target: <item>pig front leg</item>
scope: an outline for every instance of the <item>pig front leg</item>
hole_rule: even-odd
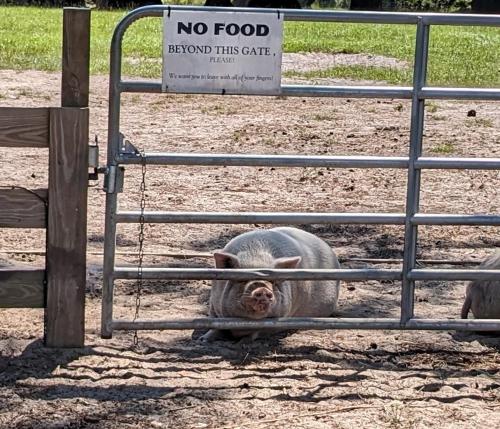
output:
[[[216,329],[210,329],[197,340],[202,343],[207,343],[219,340],[225,338],[223,331]]]

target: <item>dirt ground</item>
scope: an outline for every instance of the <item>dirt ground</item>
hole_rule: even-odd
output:
[[[204,345],[192,340],[189,331],[139,332],[139,349],[133,349],[132,333],[116,331],[111,341],[99,338],[104,211],[102,180],[89,189],[88,287],[85,349],[56,350],[43,348],[43,310],[0,310],[0,428],[353,428],[469,428],[500,427],[500,337],[449,332],[353,331],[302,331],[241,345],[228,341]],[[410,102],[398,100],[227,97],[211,96],[128,94],[123,97],[122,132],[137,148],[155,152],[271,153],[387,155],[404,156],[408,153]],[[404,212],[406,179],[405,170],[302,168],[171,167],[148,167],[146,175],[146,208],[152,210],[360,212]],[[500,156],[500,109],[498,103],[434,101],[427,104],[424,152],[430,156]],[[423,171],[420,211],[428,213],[500,213],[500,179],[498,171]],[[205,267],[212,264],[203,254],[222,247],[235,234],[264,225],[151,225],[146,227],[146,265]],[[335,249],[346,267],[399,267],[399,263],[377,264],[351,259],[402,258],[403,230],[402,226],[314,225],[302,227],[319,235]],[[500,244],[498,227],[421,227],[419,238],[419,258],[460,261],[471,267]],[[165,318],[199,316],[207,314],[209,282],[144,282],[140,318]],[[340,317],[399,317],[399,282],[341,282]],[[58,74],[0,70],[0,106],[58,106],[60,82]],[[0,184],[34,188],[47,186],[47,151],[0,149]],[[416,317],[458,317],[464,294],[465,282],[419,282],[416,292]],[[3,230],[0,239],[0,265],[43,265],[44,231],[32,230]],[[91,136],[98,135],[104,164],[107,123],[107,77],[98,76],[91,79]],[[120,225],[117,240],[119,255],[117,264],[136,266],[138,225]],[[132,318],[135,307],[135,282],[116,282],[115,316]],[[125,191],[120,197],[120,208],[138,209],[140,170],[133,167],[126,170]],[[201,253],[200,257],[171,258],[164,253]],[[309,58],[312,67],[323,67],[324,57]],[[307,55],[284,61],[308,63]],[[361,61],[381,61],[363,57]]]

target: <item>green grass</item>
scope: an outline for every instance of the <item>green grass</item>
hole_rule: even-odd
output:
[[[58,70],[61,62],[60,57],[62,15],[58,9],[46,10],[37,8],[0,7],[0,68],[21,69]]]
[[[500,28],[462,27],[432,27],[429,62],[428,83],[432,85],[500,87]],[[390,56],[412,64],[415,34],[415,26],[362,24],[285,22],[284,52],[361,53]],[[60,9],[51,9],[15,7],[0,7],[0,69],[31,69],[55,71],[60,69],[60,62],[62,13]],[[134,23],[125,34],[123,50],[123,74],[159,78],[161,74],[161,20],[157,18],[146,18]],[[108,72],[110,39],[114,28],[120,19],[125,15],[125,11],[92,11],[91,74],[104,74]],[[309,77],[331,77],[385,81],[392,84],[410,84],[412,79],[412,68],[366,67],[353,65],[334,67],[316,72],[288,74]]]
[[[454,152],[455,148],[453,144],[448,142],[446,142],[439,145],[432,149],[431,150],[432,153],[443,154],[450,154]]]
[[[426,107],[426,111],[429,113],[436,113],[438,110],[438,105],[433,102],[429,101],[425,103]]]
[[[434,85],[500,87],[500,28],[432,26],[431,30],[429,60],[428,83]],[[309,23],[289,22],[286,27],[285,52],[314,51],[336,53],[364,53],[389,56],[406,61],[412,66],[415,41],[415,27],[402,25],[349,24],[333,23]],[[340,66],[320,73],[317,77],[337,77],[382,80],[392,83],[410,84],[412,80],[412,70],[383,67],[368,67],[364,73],[358,66]],[[302,76],[315,77],[306,73]]]
[[[366,80],[385,81],[392,84],[399,84],[403,82],[409,82],[411,79],[411,70],[400,70],[391,68],[379,67],[368,67],[356,65],[352,66],[343,66],[306,72],[285,72],[283,76],[290,77],[304,77],[309,79],[314,78],[348,78],[358,80]]]

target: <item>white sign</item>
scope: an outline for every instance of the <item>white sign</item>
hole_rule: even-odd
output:
[[[163,66],[162,90],[165,92],[217,93],[222,94],[279,94],[281,85],[281,71],[283,28],[282,14],[276,13],[180,11],[166,11],[164,15]]]

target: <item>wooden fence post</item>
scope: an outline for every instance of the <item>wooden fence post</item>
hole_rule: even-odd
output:
[[[89,72],[90,50],[90,9],[80,8],[64,8],[63,17],[62,75],[61,96],[61,107],[88,107],[89,95]]]
[[[49,154],[49,205],[47,231],[47,252],[46,256],[47,284],[46,321],[45,344],[50,347],[84,347],[84,335],[86,270],[87,215],[88,155],[89,116],[88,107],[89,83],[90,23],[90,9],[65,8],[63,14],[63,45],[61,107],[50,109]]]

